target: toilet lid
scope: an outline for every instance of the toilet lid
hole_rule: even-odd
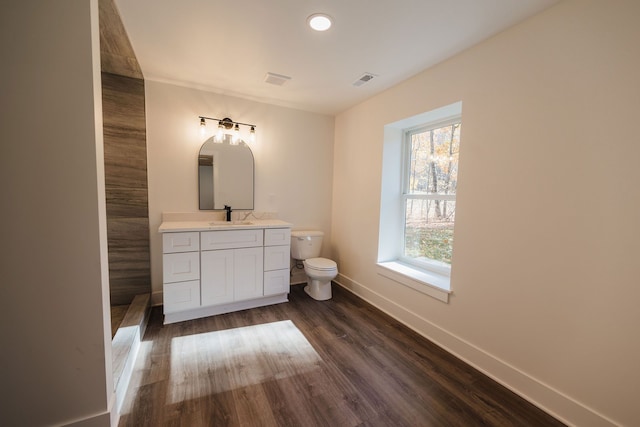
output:
[[[312,269],[319,270],[329,270],[336,269],[337,265],[335,261],[329,259],[323,258],[311,258],[304,261],[305,265]]]

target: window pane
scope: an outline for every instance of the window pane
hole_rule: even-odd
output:
[[[453,234],[455,214],[455,201],[436,199],[431,200],[421,199],[407,199],[405,209],[405,237],[404,256],[419,261],[429,259],[445,263],[450,265],[451,261],[453,242]]]
[[[449,125],[424,131],[417,131],[410,134],[410,162],[408,194],[446,194],[451,195],[456,193],[461,123]]]

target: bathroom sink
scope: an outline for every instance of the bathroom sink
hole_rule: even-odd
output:
[[[209,225],[214,226],[228,226],[247,225],[253,225],[253,222],[249,221],[228,221],[220,220],[218,221],[213,221],[209,223]]]

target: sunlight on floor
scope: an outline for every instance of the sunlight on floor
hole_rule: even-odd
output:
[[[197,398],[205,395],[214,394],[268,381],[296,375],[319,368],[320,357],[291,320],[265,324],[173,338],[171,342],[171,365],[167,401],[173,403]]]

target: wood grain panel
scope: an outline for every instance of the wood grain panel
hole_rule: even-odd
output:
[[[113,0],[99,0],[99,18],[101,61],[101,70],[111,73],[141,79],[143,78],[142,72],[122,22],[116,6]]]
[[[130,304],[137,295],[151,293],[150,269],[146,145],[145,93],[143,76],[114,0],[99,0],[99,21],[100,37],[105,177],[107,228],[111,304]]]
[[[146,144],[144,92],[144,83],[139,80],[106,73],[102,73],[103,95],[103,111],[105,178],[108,217],[128,217],[139,218],[148,216]]]
[[[123,186],[112,186],[106,187],[107,209],[107,218],[146,218],[148,215],[148,193],[146,188],[134,188]]]
[[[107,126],[113,126],[127,130],[139,130],[144,132],[146,124],[145,121],[145,104],[144,81],[140,79],[131,78],[102,71],[103,104],[103,108],[110,108],[104,118],[104,124]]]
[[[342,288],[334,284],[333,299],[320,302],[307,297],[302,286],[292,286],[289,303],[248,310],[162,326],[162,308],[155,307],[145,337],[149,351],[140,358],[123,408],[120,426],[164,425],[217,426],[518,426],[556,427],[564,425],[476,370]]]
[[[129,304],[136,295],[150,293],[150,263],[148,218],[144,217],[140,218],[120,218],[107,217],[107,225],[109,269],[111,304]]]
[[[109,252],[110,293],[112,304],[127,304],[137,295],[150,292],[150,270],[146,143],[144,91],[144,81],[103,72],[102,77],[106,208],[107,212],[107,232]]]

